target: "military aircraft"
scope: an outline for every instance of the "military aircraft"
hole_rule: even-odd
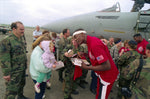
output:
[[[145,3],[150,4],[150,0],[131,0],[134,1],[134,4],[132,9],[131,12],[137,12],[141,9],[143,8]],[[149,8],[149,10],[150,10],[150,9]]]
[[[100,35],[106,38],[107,39],[110,37],[121,37],[123,40],[128,39],[133,39],[132,35],[133,36],[136,33],[141,33],[143,37],[147,39],[147,41],[150,37],[150,11],[131,12],[121,12],[119,3],[117,3],[110,8],[105,9],[101,11],[97,11],[89,13],[71,17],[55,21],[47,24],[41,27],[57,33],[61,33],[63,29],[67,28],[70,29],[70,33],[72,34],[75,30],[81,28],[87,31],[87,35],[88,34],[92,36],[100,36]]]

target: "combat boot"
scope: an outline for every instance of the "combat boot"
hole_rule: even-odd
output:
[[[72,94],[77,95],[80,93],[78,91],[74,90],[70,93]]]
[[[63,98],[66,99],[74,99],[70,96],[67,98]]]

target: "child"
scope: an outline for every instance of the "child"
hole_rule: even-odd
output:
[[[56,63],[55,57],[53,53],[54,45],[52,42],[53,41],[42,41],[41,43],[41,47],[44,51],[43,55],[42,53],[42,58],[43,62],[47,69],[55,68],[56,67],[55,63]],[[48,87],[50,87],[50,83],[49,82],[51,74],[51,71],[47,73],[40,73],[38,78],[36,80],[37,82],[34,87],[35,87],[35,91],[38,93],[40,93],[40,84],[46,76],[47,78],[47,82],[46,83]]]

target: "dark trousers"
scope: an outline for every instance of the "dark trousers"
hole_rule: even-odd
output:
[[[92,81],[91,79],[90,89],[92,89],[96,90],[97,88],[97,77],[94,71],[92,69],[91,73]]]
[[[58,71],[59,79],[63,79],[63,72],[65,68],[63,67],[64,68],[60,68]]]
[[[43,95],[44,95],[46,86],[46,82],[42,82],[41,84],[40,82],[40,93],[35,92],[35,99],[42,99]],[[34,80],[33,80],[34,83],[38,82]]]

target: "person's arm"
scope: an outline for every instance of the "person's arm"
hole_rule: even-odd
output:
[[[10,50],[10,44],[9,40],[6,39],[0,42],[0,65],[2,69],[3,75],[4,75],[3,78],[8,81],[10,80],[11,67],[11,63]]]
[[[36,35],[38,36],[34,36],[34,38],[37,38],[41,36]]]
[[[124,51],[124,49],[121,49],[120,54],[119,52],[119,56],[123,55]]]
[[[81,68],[87,69],[88,70],[101,71],[106,71],[111,69],[110,63],[108,59],[107,61],[106,61],[101,64],[96,66],[92,66],[91,64],[91,66],[87,66],[83,61],[82,64]]]

